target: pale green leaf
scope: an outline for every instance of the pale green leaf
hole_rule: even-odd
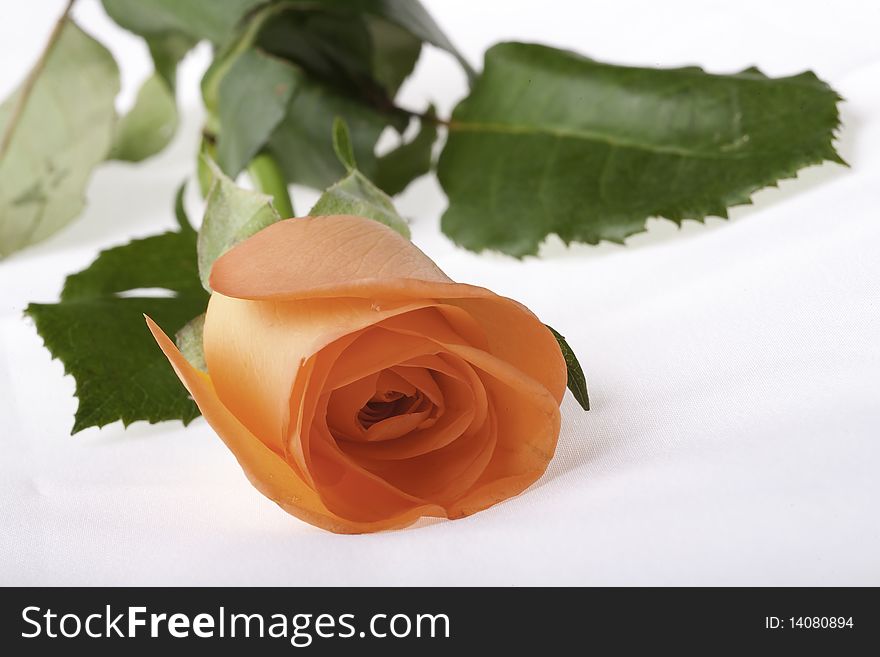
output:
[[[345,122],[341,118],[335,117],[333,125],[332,141],[335,154],[347,171],[351,172],[352,170],[357,168],[356,160],[349,131]]]
[[[203,313],[192,319],[179,330],[175,336],[175,341],[177,346],[181,353],[192,366],[203,372],[208,371],[204,353],[203,340],[203,336],[206,314]]]
[[[311,210],[308,216],[354,215],[369,218],[384,224],[409,239],[411,234],[406,223],[398,214],[389,196],[377,187],[357,169],[351,150],[351,142],[347,126],[344,121],[337,117],[334,122],[333,142],[339,157],[346,165],[349,174],[325,191]]]
[[[204,288],[210,292],[209,280],[212,265],[221,255],[240,242],[281,218],[273,206],[270,196],[236,186],[214,163],[210,163],[213,175],[213,180],[207,197],[205,213],[198,235],[198,266],[200,279]]]
[[[354,170],[324,192],[310,212],[308,216],[354,215],[373,219],[393,229],[405,237],[410,238],[410,232],[407,224],[398,214],[389,197],[372,183],[359,171]]]
[[[110,53],[71,21],[66,20],[28,92],[27,82],[0,106],[0,142],[0,257],[46,238],[63,227],[83,209],[85,186],[94,167],[105,159],[113,139],[116,115],[113,101],[119,89],[118,69]]]
[[[137,162],[156,154],[165,148],[174,136],[178,123],[177,107],[173,93],[164,79],[156,73],[145,81],[139,91],[133,108],[121,118],[117,126],[114,143],[110,153],[110,159]]]
[[[170,31],[144,36],[153,61],[156,73],[164,79],[173,94],[176,86],[176,74],[179,63],[183,58],[194,46],[197,41],[182,32]]]
[[[202,197],[206,198],[213,182],[213,174],[209,162],[213,161],[216,162],[216,142],[208,138],[203,134],[201,139],[197,156],[197,179]]]

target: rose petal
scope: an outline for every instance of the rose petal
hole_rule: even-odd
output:
[[[374,396],[380,373],[376,372],[333,390],[329,395],[328,402],[327,418],[329,427],[335,435],[347,437],[351,439],[362,437],[365,431],[358,419],[358,414],[361,408]]]
[[[513,364],[544,384],[560,402],[566,388],[567,372],[558,344],[548,329],[525,306],[483,288],[453,282],[422,252],[405,238],[374,221],[360,217],[332,216],[326,217],[292,219],[276,223],[236,246],[215,262],[210,280],[213,289],[227,296],[249,299],[297,299],[325,297],[370,299],[375,302],[426,299],[443,300],[466,311],[482,328],[493,354]],[[472,346],[482,346],[471,340]]]
[[[442,393],[439,388],[436,381],[430,373],[425,368],[403,365],[401,366],[392,368],[393,371],[408,382],[415,388],[424,394],[439,410],[442,414],[444,403]]]
[[[466,363],[453,364],[446,355],[436,356],[425,356],[410,360],[401,369],[416,371],[422,368],[442,373],[437,379],[443,383],[444,412],[433,425],[392,441],[365,445],[357,443],[346,443],[340,447],[348,454],[358,459],[379,460],[400,460],[413,458],[443,448],[461,437],[470,435],[483,426],[487,411],[487,398],[482,382]]]
[[[390,305],[384,310],[376,310],[369,301],[361,299],[312,299],[283,302],[270,301],[256,302],[232,298],[214,293],[209,303],[204,334],[204,346],[207,365],[218,394],[223,402],[246,427],[277,453],[282,454],[286,447],[284,443],[289,419],[289,403],[296,375],[306,360],[329,344],[345,336],[356,335],[359,330],[398,314],[424,307],[430,302]]]
[[[224,295],[247,299],[336,297],[405,298],[431,298],[425,290],[464,287],[456,285],[428,258],[404,237],[373,220],[351,216],[305,217],[278,222],[262,230],[221,256],[213,265],[210,281],[212,289]],[[489,291],[473,288],[472,293],[482,295]]]
[[[450,299],[448,303],[464,310],[482,326],[489,342],[487,351],[497,358],[510,364],[542,384],[556,398],[557,404],[561,402],[567,386],[567,368],[557,340],[545,325],[524,306],[515,301],[501,297],[482,299]]]
[[[316,526],[338,533],[363,533],[405,527],[424,515],[442,515],[442,510],[433,505],[413,506],[396,515],[369,522],[360,522],[337,516],[329,511],[316,493],[300,479],[290,465],[253,435],[224,405],[216,394],[210,378],[192,367],[183,357],[172,342],[150,318],[146,317],[148,327],[177,374],[197,403],[204,416],[235,456],[251,483],[264,495],[274,501],[286,511]]]
[[[297,421],[288,428],[288,450],[311,476],[310,482],[329,510],[338,515],[360,522],[375,522],[384,517],[406,515],[408,509],[425,506],[423,501],[404,492],[352,462],[339,450],[326,422],[326,400],[328,396],[321,392],[328,389],[330,372],[339,355],[349,347],[359,335],[353,334],[342,338],[329,345],[313,356],[307,364],[311,369],[310,381],[301,397],[291,397],[290,404],[293,409],[291,415]],[[437,507],[424,515],[445,515]]]
[[[471,514],[522,492],[543,474],[555,450],[560,426],[560,414],[557,400],[545,387],[506,362],[477,349],[452,345],[449,350],[464,359],[480,370],[497,419],[498,443],[492,458],[472,490],[446,509],[452,518]]]
[[[450,506],[471,488],[484,472],[496,449],[497,432],[494,414],[490,409],[485,423],[477,432],[461,438],[438,450],[405,460],[389,461],[376,461],[362,460],[364,467],[392,483],[398,488],[418,497],[445,506]]]

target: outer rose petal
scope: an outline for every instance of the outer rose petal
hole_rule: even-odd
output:
[[[229,297],[257,300],[285,300],[327,298],[360,298],[378,301],[421,301],[431,299],[461,307],[480,323],[490,343],[490,352],[509,362],[543,384],[559,402],[566,388],[567,370],[556,339],[534,314],[517,302],[500,296],[484,288],[453,282],[421,251],[407,239],[377,222],[364,218],[344,215],[290,219],[273,224],[235,247],[214,262],[210,282],[213,290]]]
[[[193,368],[164,333],[150,318],[146,317],[147,324],[155,339],[196,402],[205,418],[233,453],[250,481],[262,494],[271,499],[289,513],[313,525],[338,533],[364,533],[404,527],[424,516],[445,516],[443,508],[433,505],[425,505],[413,508],[398,516],[371,522],[355,522],[335,515],[326,508],[315,491],[301,480],[287,462],[250,433],[221,402],[215,392],[210,377]]]
[[[249,301],[228,297],[216,292],[210,298],[204,332],[204,351],[216,392],[227,407],[247,428],[277,453],[283,453],[289,412],[289,402],[293,384],[302,363],[332,342],[399,313],[422,307],[426,304],[399,304],[379,310],[365,299],[307,299],[291,301]]]
[[[428,292],[444,286],[457,290],[441,296],[462,296],[469,290],[479,297],[488,291],[479,288],[454,284],[435,264],[405,238],[377,222],[360,217],[342,215],[326,217],[305,217],[278,222],[260,231],[225,254],[214,263],[210,279],[211,289],[227,296],[252,299],[283,299],[329,297],[349,297],[393,299],[438,296]]]

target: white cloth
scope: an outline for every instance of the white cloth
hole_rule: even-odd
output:
[[[185,429],[178,423],[113,425],[68,436],[75,407],[74,382],[49,355],[22,310],[28,301],[55,301],[66,275],[87,266],[98,250],[172,226],[171,201],[176,186],[191,173],[201,115],[195,86],[209,56],[203,45],[180,72],[185,122],[170,150],[142,165],[106,164],[92,177],[85,214],[57,236],[0,264],[0,584],[519,584],[880,584],[880,83],[880,6],[870,2],[627,2],[434,0],[425,4],[477,66],[485,47],[503,38],[545,42],[613,62],[669,66],[698,62],[712,72],[730,72],[755,64],[772,76],[813,69],[845,98],[840,151],[852,168],[828,164],[755,195],[755,205],[734,209],[731,221],[688,222],[681,231],[659,219],[626,246],[566,247],[552,238],[540,258],[520,262],[498,255],[475,255],[456,248],[438,230],[444,198],[434,178],[422,178],[400,198],[399,209],[413,220],[414,239],[453,279],[483,285],[522,301],[569,338],[587,373],[593,410],[584,414],[567,395],[558,452],[545,477],[524,495],[460,522],[430,521],[401,532],[349,537],[326,534],[287,515],[251,488],[231,455],[202,419]],[[5,96],[32,63],[63,2],[57,0],[3,7],[0,44],[0,93]],[[105,18],[96,0],[81,0],[75,16],[122,61],[124,106],[151,68],[144,45]],[[435,99],[445,114],[464,91],[464,78],[448,56],[429,48],[402,97],[416,109]],[[295,189],[297,208],[307,210],[315,194]]]

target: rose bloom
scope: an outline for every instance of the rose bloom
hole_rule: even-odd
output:
[[[230,250],[214,263],[210,281],[213,290],[203,330],[207,374],[192,367],[158,326],[148,319],[151,331],[204,416],[233,453],[253,485],[289,513],[318,527],[341,533],[361,533],[403,527],[423,516],[462,518],[520,493],[542,474],[554,453],[560,425],[559,406],[566,386],[567,368],[555,337],[526,307],[483,288],[453,282],[422,252],[402,236],[373,220],[352,216],[289,219],[270,226]]]

